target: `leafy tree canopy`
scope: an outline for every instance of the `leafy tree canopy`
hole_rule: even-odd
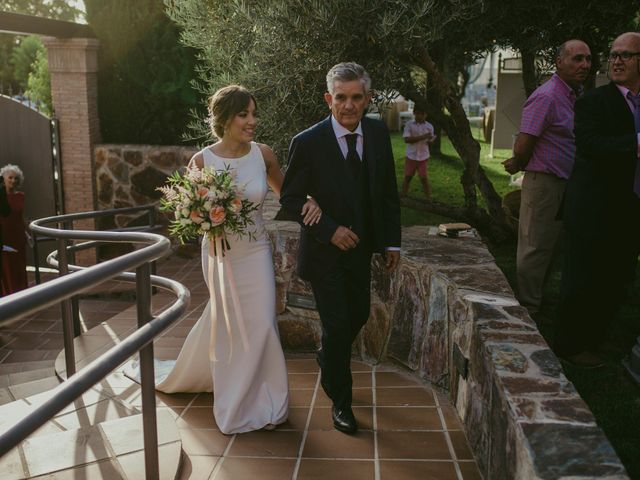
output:
[[[87,19],[101,42],[99,73],[99,111],[103,141],[121,143],[176,144],[183,142],[181,136],[190,117],[190,110],[196,108],[201,104],[199,95],[191,84],[194,76],[195,64],[194,51],[180,44],[178,27],[165,16],[162,0],[86,0]]]
[[[255,92],[262,115],[261,139],[274,146],[281,159],[292,136],[329,113],[322,99],[325,72],[338,61],[353,60],[364,65],[372,76],[380,100],[396,91],[408,98],[426,103],[429,115],[449,136],[465,166],[461,180],[466,204],[462,209],[433,204],[428,207],[432,211],[471,222],[501,237],[508,230],[500,198],[479,165],[479,145],[473,136],[460,102],[465,80],[465,67],[481,54],[500,45],[511,45],[538,53],[580,33],[580,28],[600,39],[609,38],[616,33],[613,26],[622,15],[616,9],[628,12],[632,5],[621,7],[619,1],[608,0],[580,2],[524,1],[474,0],[274,0],[267,2],[260,0],[165,0],[169,14],[183,29],[182,41],[198,50],[200,85],[204,93],[210,94],[221,86],[234,82],[243,84]],[[199,122],[200,134],[205,136],[204,122]],[[479,202],[478,193],[485,201]]]

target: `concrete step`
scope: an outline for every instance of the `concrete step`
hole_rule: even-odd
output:
[[[50,375],[50,376],[26,382],[10,385],[7,387],[0,389],[0,405],[2,405],[50,390],[60,384],[58,377],[54,375]]]
[[[123,418],[104,421],[95,425],[80,427],[58,432],[53,432],[29,438],[16,448],[0,459],[0,477],[4,480],[39,479],[56,479],[85,478],[93,480],[140,479],[145,478],[144,470],[143,427],[141,413]],[[173,417],[167,410],[159,410],[157,414],[160,478],[164,480],[173,480],[177,476],[181,454],[181,439]]]
[[[0,364],[0,375],[5,375],[33,370],[37,370],[51,367],[55,364],[53,360],[42,360],[38,361],[29,361],[17,363],[4,363]]]
[[[55,370],[52,365],[45,368],[42,368],[0,375],[0,387],[5,388],[14,385],[25,383],[44,378],[55,376]]]

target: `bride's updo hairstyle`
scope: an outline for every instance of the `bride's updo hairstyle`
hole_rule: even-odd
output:
[[[244,87],[237,85],[230,85],[217,90],[210,98],[208,104],[210,126],[215,136],[221,139],[224,135],[225,125],[239,113],[248,108],[252,99],[257,109],[257,103],[254,96]]]

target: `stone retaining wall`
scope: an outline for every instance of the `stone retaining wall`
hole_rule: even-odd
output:
[[[101,210],[145,205],[158,202],[161,194],[155,189],[164,184],[168,175],[181,167],[186,166],[197,149],[193,147],[136,145],[115,145],[105,144],[97,146],[94,150],[96,183],[98,207]],[[101,229],[117,227],[125,227],[135,220],[135,217],[122,215],[109,220],[113,224],[107,224],[98,225]]]
[[[461,418],[484,479],[549,479],[572,478],[627,479],[625,470],[589,409],[565,376],[559,362],[542,337],[525,309],[518,304],[509,285],[481,240],[474,238],[440,238],[433,227],[404,228],[402,263],[393,276],[384,275],[381,261],[374,260],[371,317],[355,345],[362,356],[375,362],[392,359],[406,366],[424,379],[446,389]],[[283,342],[288,349],[314,349],[321,337],[317,311],[289,305],[286,298],[311,299],[310,288],[295,275],[298,226],[288,222],[271,222],[268,229],[273,242],[278,298],[279,327]]]

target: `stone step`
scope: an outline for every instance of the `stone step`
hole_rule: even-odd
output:
[[[51,363],[48,367],[0,375],[0,387],[6,388],[10,386],[25,383],[44,378],[55,376],[55,370]]]
[[[49,434],[84,427],[93,426],[101,422],[114,420],[138,414],[139,410],[115,394],[112,388],[97,386],[86,392],[72,403],[59,412],[54,418],[39,429],[33,435]],[[0,406],[0,431],[4,431],[31,411],[34,407],[43,403],[55,394],[51,386],[54,382],[48,381],[49,388],[38,393],[10,401]],[[18,394],[27,394],[30,390],[34,393],[37,388],[46,386],[44,381],[22,386],[9,387],[9,394],[13,397],[12,388]]]
[[[88,478],[92,480],[137,479],[145,478],[144,470],[143,427],[141,413],[123,418],[105,421],[98,424],[30,437],[19,446],[0,459],[0,477],[4,480],[17,480],[33,478],[63,479],[72,478]],[[181,439],[173,417],[167,410],[159,410],[157,416],[160,476],[161,480],[172,480],[176,478],[180,462],[181,450]]]
[[[17,363],[4,363],[0,364],[0,375],[5,375],[15,373],[41,369],[48,368],[53,366],[54,362],[53,360],[41,360],[39,361],[29,361]]]
[[[58,377],[54,375],[50,375],[50,376],[26,382],[10,385],[4,388],[0,389],[0,405],[2,405],[50,390],[60,384]]]

